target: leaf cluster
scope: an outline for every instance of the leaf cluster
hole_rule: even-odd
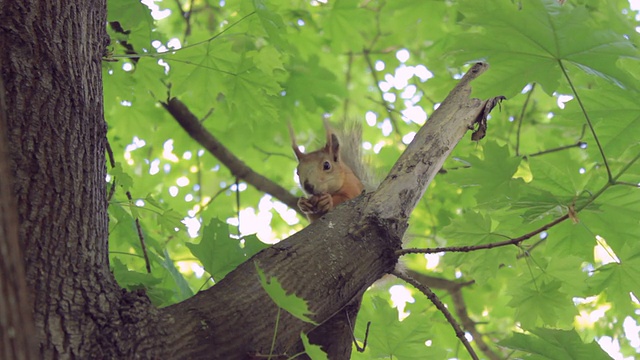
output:
[[[413,213],[407,246],[423,248],[484,245],[522,236],[564,216],[568,219],[516,245],[483,250],[402,257],[409,269],[455,281],[474,281],[462,289],[466,314],[489,347],[482,356],[566,359],[608,357],[594,341],[609,337],[627,357],[637,352],[623,323],[637,324],[640,269],[640,104],[640,60],[637,12],[626,1],[556,0],[427,1],[400,0],[274,1],[266,0],[213,2],[204,0],[162,1],[149,6],[122,0],[108,0],[112,55],[103,64],[105,114],[114,163],[109,169],[110,252],[112,268],[120,284],[131,289],[144,287],[154,302],[162,306],[178,302],[211,285],[264,246],[258,239],[273,243],[306,224],[293,210],[236,178],[187,134],[158,103],[174,95],[202,120],[203,125],[247,165],[293,193],[301,195],[294,178],[295,159],[291,156],[286,123],[293,122],[300,145],[313,149],[323,137],[321,117],[329,114],[333,120],[356,118],[366,122],[363,147],[374,168],[388,169],[471,63],[486,61],[492,68],[473,84],[473,96],[484,98],[503,94],[508,99],[489,117],[487,135],[481,142],[463,141],[456,148]],[[353,358],[467,358],[450,325],[428,300],[416,292],[407,317],[400,321],[386,290],[396,282],[367,292],[355,331],[357,338],[367,321],[373,321],[367,349]],[[457,306],[450,290],[434,289],[451,309]],[[141,237],[145,244],[152,272],[146,274]]]

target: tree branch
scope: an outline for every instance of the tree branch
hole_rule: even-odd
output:
[[[471,92],[470,82],[488,69],[488,65],[483,63],[476,63],[466,74],[419,131],[373,196],[368,205],[367,213],[372,216],[378,216],[382,219],[393,221],[406,221],[430,183],[441,168],[445,160],[463,136],[475,123],[480,118],[485,117],[490,109],[487,104],[496,100],[492,99],[482,101],[478,99],[468,99]]]
[[[570,217],[567,214],[531,232],[519,237],[503,241],[471,246],[444,247],[420,249],[421,248],[409,248],[396,251],[396,254],[400,256],[408,254],[414,254],[419,253],[426,254],[444,252],[468,252],[505,246],[513,245],[517,245],[522,242],[564,221]]]
[[[176,98],[171,98],[166,102],[160,102],[165,108],[191,137],[195,140],[228,168],[231,172],[233,176],[243,180],[253,186],[258,190],[269,194],[273,196],[302,215],[304,215],[297,206],[297,198],[282,187],[265,177],[255,172],[229,150],[202,125],[198,119],[181,101]]]
[[[484,340],[481,333],[475,328],[475,322],[470,317],[467,311],[465,301],[461,291],[463,287],[473,284],[475,281],[460,282],[431,276],[419,273],[408,269],[406,273],[411,277],[422,284],[430,288],[446,290],[451,296],[455,311],[464,329],[472,335],[474,341],[479,349],[491,360],[499,360],[502,358],[492,350]]]
[[[399,271],[395,270],[391,274],[405,281],[413,286],[429,298],[434,305],[440,310],[454,329],[457,336],[463,344],[469,353],[473,360],[477,360],[479,359],[477,355],[466,338],[465,333],[457,322],[447,308],[432,290],[427,286],[417,281],[411,277]]]
[[[324,324],[340,324],[340,329],[350,329],[348,321],[341,321],[347,306],[357,300],[368,287],[384,275],[392,272],[398,260],[401,239],[407,228],[407,218],[446,158],[468,129],[477,121],[485,117],[490,109],[485,105],[495,100],[469,99],[471,81],[487,69],[486,64],[475,64],[418,133],[378,190],[345,202],[298,233],[260,252],[248,261],[242,264],[214,286],[180,303],[160,310],[168,321],[157,326],[178,329],[173,336],[187,340],[168,343],[166,353],[195,358],[204,356],[222,359],[240,359],[251,353],[265,354],[270,350],[278,308],[261,287],[253,262],[257,262],[268,276],[277,278],[287,292],[307,301],[312,320],[321,325],[317,328],[286,313],[281,314],[276,342],[273,352],[277,354],[293,354],[301,332],[319,331]],[[174,111],[177,119],[189,118],[187,132],[196,136],[212,138],[178,100],[172,99],[164,106]],[[352,343],[346,340],[333,354],[348,353]],[[247,330],[244,337],[238,338],[231,329],[237,327]],[[210,146],[220,146],[216,140]],[[462,334],[458,326],[455,333]],[[322,345],[336,345],[330,342]]]

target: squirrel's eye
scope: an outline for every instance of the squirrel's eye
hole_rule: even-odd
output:
[[[326,160],[323,164],[323,170],[327,171],[331,169],[331,164],[327,161]]]

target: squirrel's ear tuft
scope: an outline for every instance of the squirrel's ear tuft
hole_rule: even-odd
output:
[[[298,161],[301,161],[305,154],[300,151],[296,142],[293,128],[290,122],[288,122],[288,128],[292,144],[292,148],[295,154]]]
[[[329,144],[327,144],[330,149],[333,159],[334,163],[339,161],[339,141],[336,135],[332,133],[330,137],[331,141]]]

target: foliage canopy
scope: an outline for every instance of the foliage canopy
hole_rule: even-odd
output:
[[[225,146],[255,171],[300,196],[294,177],[295,160],[291,153],[285,122],[292,121],[301,145],[314,148],[323,137],[321,117],[329,113],[332,119],[355,118],[366,122],[363,149],[380,173],[389,169],[417,131],[473,61],[488,61],[490,70],[473,83],[475,97],[507,96],[489,119],[487,137],[479,142],[462,140],[411,216],[408,247],[427,248],[484,245],[536,233],[518,245],[473,251],[403,256],[411,270],[443,279],[448,286],[432,286],[474,338],[483,357],[549,359],[609,358],[594,339],[631,357],[640,347],[638,324],[640,285],[640,91],[639,15],[624,1],[490,0],[430,1],[278,1],[260,0],[135,2],[108,0],[112,52],[104,67],[105,113],[109,127],[110,157],[110,253],[112,268],[120,284],[129,288],[145,287],[155,304],[163,306],[178,302],[211,285],[251,255],[271,243],[303,227],[307,222],[281,202],[237,178],[180,127],[159,102],[177,96]],[[400,322],[387,288],[394,282],[367,291],[354,333],[361,341],[367,320],[373,322],[365,353],[353,353],[354,359],[391,357],[401,359],[468,357],[444,316],[422,295],[409,286],[404,290],[414,298],[403,310],[411,314]],[[143,235],[152,273],[147,273],[139,233]],[[536,230],[564,216],[566,220],[540,232]]]

